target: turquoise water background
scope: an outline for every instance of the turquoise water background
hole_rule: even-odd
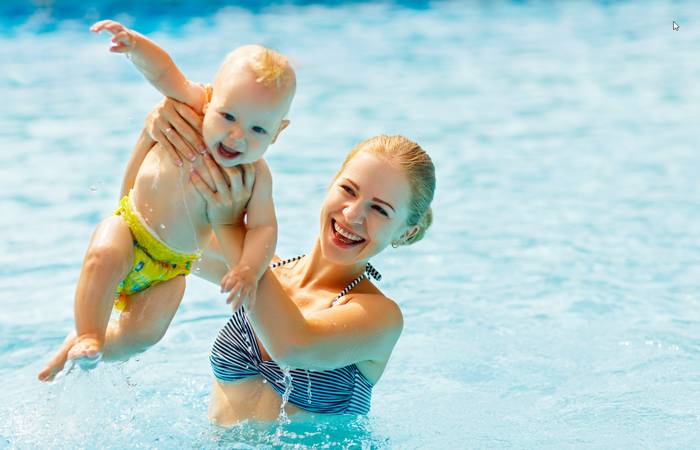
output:
[[[54,8],[9,1],[0,7],[0,210],[0,448],[700,448],[700,150],[698,146],[700,107],[700,10],[693,2],[482,2],[351,3],[223,6],[223,2],[157,2],[148,6],[106,1],[84,7],[58,1]],[[419,142],[433,156],[438,176],[434,223],[425,240],[414,246],[387,251],[373,262],[385,277],[379,286],[402,306],[406,326],[385,375],[375,389],[370,416],[356,420],[325,418],[306,424],[245,425],[225,431],[208,424],[206,413],[211,377],[207,352],[228,315],[224,299],[213,285],[191,277],[184,302],[162,343],[125,364],[103,366],[90,374],[75,373],[55,384],[40,384],[34,376],[72,326],[72,298],[84,250],[94,225],[116,206],[123,169],[145,116],[160,97],[123,57],[108,53],[108,38],[87,32],[93,20],[115,17],[160,42],[192,80],[209,82],[226,52],[238,45],[257,41],[289,54],[298,72],[298,92],[291,113],[292,125],[266,155],[274,176],[280,232],[278,255],[292,256],[309,250],[318,228],[318,212],[327,184],[350,147],[376,133],[402,133]]]

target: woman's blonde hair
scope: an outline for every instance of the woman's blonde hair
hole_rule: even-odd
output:
[[[417,231],[403,240],[403,244],[409,245],[421,240],[432,222],[432,210],[430,206],[434,196],[436,182],[434,166],[428,154],[416,143],[400,135],[378,135],[361,142],[352,149],[345,159],[339,171],[334,178],[334,181],[345,168],[349,161],[353,159],[359,152],[368,152],[382,157],[404,169],[409,181],[411,192],[411,198],[407,223],[409,227],[418,226]]]

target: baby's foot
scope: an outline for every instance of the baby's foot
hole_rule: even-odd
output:
[[[76,336],[75,332],[70,332],[55,355],[38,374],[37,377],[40,381],[52,381],[59,372],[63,369],[67,359],[69,351],[75,342]]]
[[[102,344],[95,338],[86,336],[82,336],[76,338],[74,343],[68,352],[67,357],[69,360],[73,360],[80,367],[85,370],[89,370],[93,368],[98,364],[102,357]]]

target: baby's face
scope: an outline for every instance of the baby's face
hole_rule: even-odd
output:
[[[273,86],[268,87],[255,81],[255,75],[244,66],[229,71],[226,76],[217,77],[213,89],[213,96],[206,110],[203,123],[203,136],[209,151],[217,162],[224,167],[231,167],[236,165],[254,162],[260,158],[287,123],[283,120],[289,108],[291,96],[287,89],[279,89]]]

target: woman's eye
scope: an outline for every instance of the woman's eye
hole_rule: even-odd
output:
[[[257,126],[255,126],[252,128],[255,133],[262,134],[267,134],[266,130],[261,127]]]
[[[222,115],[227,121],[231,121],[231,122],[235,121],[235,117],[232,115],[228,113],[222,113]]]
[[[340,185],[341,189],[342,189],[347,193],[351,195],[354,195],[354,190],[353,192],[352,188],[346,185]]]
[[[374,205],[373,208],[379,212],[381,214],[387,217],[388,217],[388,214],[385,209],[377,205]]]

